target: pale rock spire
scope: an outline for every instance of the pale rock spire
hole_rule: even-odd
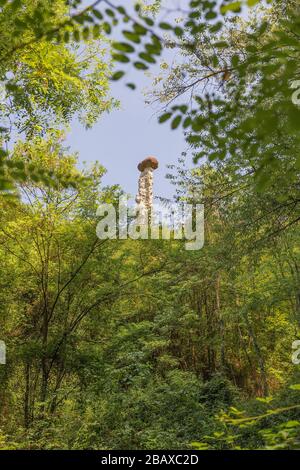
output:
[[[151,209],[153,202],[153,170],[158,169],[158,160],[154,157],[148,157],[138,164],[138,170],[140,171],[140,175],[138,185],[138,194],[136,198],[136,203],[144,206],[147,210]]]

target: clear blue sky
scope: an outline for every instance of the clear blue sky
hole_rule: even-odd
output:
[[[135,91],[127,90],[123,81],[112,87],[112,95],[120,99],[121,103],[121,109],[115,110],[108,114],[103,115],[97,124],[90,130],[86,130],[77,122],[73,122],[71,132],[68,136],[67,143],[75,151],[79,151],[79,161],[92,162],[98,160],[107,170],[104,180],[104,184],[120,184],[123,189],[133,195],[136,193],[138,176],[137,164],[147,156],[154,155],[159,161],[159,167],[155,172],[155,184],[154,189],[155,195],[170,197],[172,190],[169,182],[164,179],[167,172],[166,164],[175,163],[186,146],[183,136],[182,130],[171,131],[169,124],[158,124],[156,115],[151,107],[144,104],[144,97],[139,89]],[[137,82],[144,82],[142,75],[137,78]]]
[[[90,130],[86,130],[77,122],[73,122],[72,129],[67,139],[67,143],[73,151],[79,151],[79,161],[93,162],[97,160],[108,170],[103,180],[104,184],[119,184],[127,192],[135,196],[137,189],[137,184],[139,173],[136,165],[147,156],[154,155],[159,161],[159,168],[155,171],[154,194],[159,196],[170,197],[173,193],[173,188],[165,178],[167,164],[176,163],[181,153],[187,146],[184,140],[182,130],[171,131],[169,124],[158,124],[157,115],[152,107],[145,104],[145,99],[142,92],[145,87],[150,87],[152,81],[142,72],[135,72],[134,80],[138,87],[134,92],[125,86],[126,81],[114,82],[111,91],[112,96],[121,101],[121,108],[101,117],[98,123]],[[174,52],[168,51],[168,59],[173,59]],[[131,0],[126,0],[123,4],[130,4]]]

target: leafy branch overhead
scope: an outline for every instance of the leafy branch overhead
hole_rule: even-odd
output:
[[[122,32],[125,41],[113,42],[115,61],[124,64],[131,64],[139,70],[148,70],[162,55],[164,48],[178,48],[184,57],[189,57],[195,67],[182,66],[182,80],[175,74],[174,84],[171,79],[168,88],[173,87],[169,95],[160,94],[161,102],[167,101],[166,110],[159,118],[160,123],[171,121],[171,129],[183,128],[188,142],[195,150],[194,162],[205,156],[211,161],[229,160],[249,155],[247,167],[252,169],[259,190],[263,190],[267,185],[273,184],[271,174],[282,166],[282,161],[287,158],[292,148],[299,148],[299,133],[300,109],[292,100],[292,84],[298,77],[300,22],[297,2],[287,2],[277,1],[268,7],[261,6],[262,2],[251,0],[243,2],[210,2],[201,0],[189,2],[189,11],[182,14],[181,26],[176,22],[155,22],[144,14],[139,4],[135,6],[137,21],[121,7],[116,7],[110,2],[105,2],[111,7],[103,12],[117,23],[121,18],[128,26]],[[292,179],[300,166],[300,155],[296,152],[290,160],[289,174]],[[245,7],[259,7],[256,17],[246,20],[240,20],[238,15],[242,10],[249,14]],[[278,150],[278,143],[283,135],[288,135],[287,148]],[[121,69],[112,76],[113,81],[126,77],[126,69]],[[135,84],[127,84],[133,89]]]
[[[300,98],[299,55],[299,0],[190,1],[172,2],[159,0],[126,2],[126,9],[115,0],[0,0],[0,114],[1,118],[0,191],[0,449],[225,449],[300,449],[299,365],[300,361],[299,110]],[[203,248],[189,251],[180,236],[182,217],[172,212],[173,229],[163,215],[158,232],[161,239],[135,239],[144,231],[137,225],[134,240],[123,238],[133,221],[123,224],[123,215],[117,211],[119,229],[98,239],[99,204],[105,202],[118,209],[123,189],[117,184],[103,186],[104,167],[99,163],[78,165],[78,155],[66,147],[66,133],[77,119],[88,129],[119,103],[111,95],[113,81],[134,90],[142,72],[156,74],[146,100],[159,107],[158,121],[170,127],[169,138],[181,129],[188,143],[187,150],[179,156],[177,165],[168,165],[167,181],[172,184],[175,201],[181,205],[205,204]],[[188,217],[190,229],[203,232],[197,217]],[[112,126],[108,138],[120,140],[120,129]],[[130,126],[128,142],[134,144],[135,126]],[[97,151],[102,159],[103,143],[99,137]],[[160,198],[167,210],[170,202]]]
[[[298,77],[299,42],[300,28],[297,2],[278,0],[266,2],[254,0],[216,2],[204,0],[191,0],[187,9],[180,11],[180,21],[170,20],[150,17],[140,3],[130,10],[109,0],[98,0],[81,9],[82,0],[68,1],[68,10],[56,11],[53,3],[42,0],[35,3],[31,10],[26,12],[20,0],[7,1],[1,0],[1,15],[9,15],[14,18],[9,42],[1,41],[0,64],[10,62],[16,54],[43,40],[57,45],[98,39],[106,35],[111,42],[113,60],[122,66],[111,74],[110,78],[115,81],[125,78],[131,65],[138,71],[146,71],[152,68],[163,55],[164,49],[177,49],[183,56],[182,79],[170,80],[167,88],[172,90],[167,96],[159,95],[165,109],[158,118],[160,123],[170,121],[172,130],[182,127],[188,142],[194,150],[194,162],[204,157],[212,161],[225,160],[252,153],[256,157],[250,158],[258,189],[262,190],[271,183],[271,175],[274,169],[280,167],[284,156],[280,156],[274,142],[274,136],[288,135],[287,144],[290,149],[299,143],[300,110],[291,100],[291,85]],[[20,86],[13,78],[7,79],[3,77],[7,92],[17,94]],[[290,168],[291,174],[300,168],[300,156],[296,153]],[[137,86],[132,81],[125,84],[133,91]],[[252,10],[258,14],[249,18]]]

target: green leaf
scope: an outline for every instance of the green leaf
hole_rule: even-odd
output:
[[[217,13],[213,11],[209,11],[205,16],[206,19],[209,20],[215,19],[218,16]]]
[[[123,31],[123,35],[129,40],[135,43],[139,43],[141,42],[140,40],[140,36],[137,34],[130,31]]]
[[[249,7],[253,7],[254,6],[261,1],[259,0],[247,0],[247,4]]]
[[[161,49],[156,46],[158,45],[150,44],[145,44],[145,49],[151,54],[160,55],[161,53]]]
[[[137,23],[136,22],[133,26],[135,32],[140,35],[146,35],[148,31],[147,30],[146,28],[145,28],[141,25]]]
[[[94,9],[93,8],[92,13],[97,19],[101,20],[103,19],[103,15],[102,14],[99,10]]]
[[[150,18],[146,17],[142,17],[143,21],[149,26],[153,26],[154,25],[154,21]]]
[[[188,118],[187,116],[183,122],[183,128],[185,129],[191,126],[192,121],[191,117],[188,116]]]
[[[95,39],[99,37],[100,36],[101,28],[99,24],[95,24],[93,27],[93,36]]]
[[[139,57],[149,63],[153,63],[152,64],[156,63],[156,60],[149,54],[147,54],[143,52],[139,54]]]
[[[193,12],[189,13],[188,17],[192,19],[197,19],[201,17],[201,12],[199,11],[191,11]]]
[[[73,37],[76,42],[79,42],[80,40],[80,34],[79,30],[74,30],[73,33]]]
[[[125,8],[122,6],[118,6],[117,9],[120,14],[125,15],[127,14]]]
[[[187,141],[192,144],[197,144],[201,142],[201,136],[197,135],[190,135],[189,137],[188,135]]]
[[[64,34],[64,41],[65,43],[69,43],[70,39],[70,33],[69,31],[65,31]]]
[[[220,49],[228,48],[228,43],[225,41],[220,41],[215,43],[214,42],[213,46]]]
[[[122,78],[125,74],[125,72],[123,71],[118,71],[116,72],[112,75],[111,80],[116,81]]]
[[[115,16],[115,14],[113,10],[108,8],[105,10],[105,12],[109,17],[114,18]]]
[[[11,180],[5,179],[0,179],[0,191],[10,191],[14,189],[15,188],[13,182]]]
[[[284,422],[284,427],[290,429],[290,428],[294,428],[300,426],[300,422],[295,420],[291,420],[289,421],[285,423]]]
[[[132,90],[135,90],[136,89],[136,85],[133,83],[127,83],[126,86]]]
[[[171,124],[171,129],[173,130],[177,129],[181,122],[182,118],[182,117],[183,116],[179,115],[177,116],[173,119],[173,120]]]
[[[300,384],[292,384],[294,385],[290,385],[289,388],[292,390],[300,391]]]
[[[159,27],[164,30],[172,30],[173,28],[170,24],[165,22],[161,22],[160,24],[159,22]]]
[[[223,26],[223,22],[220,21],[210,27],[210,31],[213,33],[217,32],[221,30]]]
[[[186,105],[178,105],[177,109],[178,109],[184,114],[187,112],[188,108],[188,106]]]
[[[174,32],[177,37],[179,37],[183,36],[184,32],[184,31],[181,27],[177,26],[174,28]]]
[[[86,40],[89,38],[90,31],[88,27],[84,27],[86,28],[83,28],[82,35],[83,39]]]
[[[148,68],[148,66],[142,62],[138,61],[136,62],[134,62],[134,67],[140,70],[147,70]]]
[[[114,42],[112,45],[113,48],[117,50],[122,52],[131,53],[135,51],[134,47],[131,45],[127,43],[123,42]]]
[[[129,62],[129,58],[125,55],[121,54],[112,54],[112,57],[115,61],[123,63],[127,63]]]
[[[173,113],[168,112],[166,113],[165,113],[159,117],[159,123],[163,123],[167,121],[167,120],[171,118],[172,114]]]
[[[201,442],[192,442],[191,444],[192,448],[194,448],[196,450],[202,451],[207,450],[211,449],[210,448],[209,444]]]
[[[80,14],[82,15],[75,16],[73,19],[73,21],[74,21],[79,24],[82,25],[84,24],[84,15]]]
[[[110,34],[111,32],[111,26],[108,22],[104,22],[103,24],[103,28],[106,34]]]
[[[234,12],[240,12],[242,3],[241,1],[236,1],[226,5],[222,5],[220,9],[220,10],[222,14],[226,14],[226,13],[231,11]]]
[[[151,38],[154,46],[161,51],[162,49],[162,45],[159,39],[154,35],[152,35]]]
[[[199,6],[200,6],[200,5],[202,2],[202,0],[194,0],[190,1],[190,6],[191,8],[195,8]]]

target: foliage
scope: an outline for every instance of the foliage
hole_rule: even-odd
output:
[[[262,218],[258,228],[256,207],[266,196],[249,189],[249,197],[257,200],[249,208],[248,195],[228,189],[228,177],[207,165],[195,170],[173,169],[174,183],[178,190],[178,197],[196,201],[204,197],[206,206],[206,244],[201,251],[188,252],[181,241],[100,241],[95,236],[95,211],[100,200],[112,200],[118,196],[119,188],[101,188],[103,169],[98,167],[84,173],[75,187],[52,187],[25,182],[20,189],[23,193],[22,200],[2,201],[1,263],[2,287],[10,284],[10,289],[2,290],[1,332],[7,343],[9,362],[1,372],[1,426],[5,431],[7,444],[20,448],[67,449],[175,449],[190,448],[192,442],[201,442],[200,448],[260,448],[267,446],[297,447],[297,426],[292,427],[290,422],[297,421],[297,389],[293,404],[279,392],[291,379],[294,367],[291,363],[291,343],[297,336],[299,321],[298,287],[299,234],[293,226],[278,234],[271,244],[261,242],[253,246],[254,239],[269,229],[269,219]],[[62,147],[59,134],[52,134],[43,142],[20,143],[14,150],[43,161],[44,168],[56,168],[57,172],[77,174],[74,158]],[[232,419],[248,417],[239,411],[246,408],[248,416],[262,416],[257,425],[236,425]],[[274,410],[288,408],[287,430],[280,413],[267,413],[270,404]],[[271,393],[276,396],[277,404],[266,399]]]
[[[204,436],[204,442],[193,442],[192,445],[195,449],[203,450],[214,449],[233,449],[237,450],[257,448],[268,450],[290,450],[299,448],[299,405],[296,397],[291,394],[288,398],[288,404],[285,406],[279,406],[279,398],[282,402],[282,396],[261,398],[256,399],[260,403],[254,407],[262,410],[256,415],[247,415],[245,411],[241,411],[234,407],[230,407],[228,412],[223,412],[216,416],[216,423],[218,423],[219,430],[214,432],[212,436]],[[290,385],[291,390],[299,390],[299,384]],[[251,404],[246,406],[251,409]]]
[[[0,161],[0,220],[0,332],[7,345],[7,364],[0,368],[0,447],[7,449],[290,449],[299,448],[299,376],[291,358],[293,341],[299,339],[300,310],[299,225],[299,157],[298,109],[291,99],[291,84],[298,76],[298,4],[293,1],[276,0],[267,6],[257,1],[229,2],[190,1],[187,11],[171,11],[170,22],[165,14],[163,2],[152,2],[148,9],[142,2],[128,10],[107,0],[97,1],[84,8],[81,1],[43,0],[0,0],[0,71],[5,93],[0,106],[3,122]],[[101,201],[116,203],[123,190],[117,185],[103,188],[102,179],[105,169],[98,163],[79,171],[76,158],[64,145],[64,129],[75,116],[89,127],[116,102],[109,97],[109,78],[115,81],[126,77],[132,63],[136,71],[149,71],[162,58],[165,49],[180,51],[179,63],[162,64],[168,75],[157,77],[153,94],[165,108],[158,121],[171,123],[171,130],[183,128],[191,148],[170,171],[168,177],[174,185],[176,202],[205,203],[205,245],[200,251],[186,251],[182,240],[99,240],[96,235],[96,208]],[[238,14],[256,7],[253,13],[245,17]],[[188,167],[192,152],[195,163],[193,170]],[[128,82],[126,86],[135,90],[135,82]],[[112,70],[112,62],[122,65]],[[180,12],[181,19],[171,17]]]
[[[88,127],[92,126],[103,112],[109,110],[115,102],[108,95],[108,80],[110,73],[110,61],[105,59],[107,47],[100,32],[92,39],[85,37],[82,45],[70,40],[66,41],[70,27],[68,9],[65,1],[31,0],[24,2],[2,2],[0,16],[0,63],[1,99],[0,107],[2,144],[7,147],[1,150],[0,159],[1,168],[0,189],[7,192],[15,192],[14,181],[21,182],[28,178],[34,180],[39,177],[40,168],[25,166],[25,161],[13,162],[10,158],[8,149],[12,138],[17,134],[26,135],[29,139],[36,135],[42,136],[50,128],[60,128],[67,125],[75,115]],[[46,31],[61,31],[61,24],[64,17],[65,42],[61,42],[56,35],[50,37]],[[50,184],[54,177],[44,174],[40,181],[48,177]]]

